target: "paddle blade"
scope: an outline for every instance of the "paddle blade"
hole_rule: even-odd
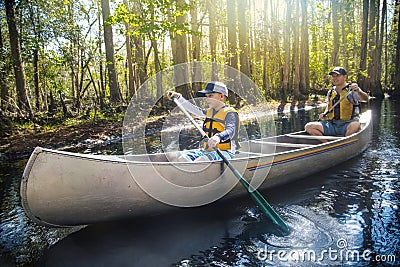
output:
[[[283,220],[271,206],[262,196],[258,191],[252,191],[254,192],[249,192],[254,201],[255,201],[264,213],[265,214],[277,225],[286,233],[289,233],[289,228],[285,221]]]

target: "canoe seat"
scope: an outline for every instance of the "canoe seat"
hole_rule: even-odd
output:
[[[308,144],[290,143],[275,142],[265,141],[251,140],[252,143],[265,144],[277,146],[284,147],[302,148],[313,146],[315,145]]]

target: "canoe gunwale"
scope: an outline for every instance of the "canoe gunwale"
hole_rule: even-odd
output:
[[[293,147],[293,149],[286,151],[275,153],[260,153],[248,151],[239,151],[237,158],[230,159],[234,162],[241,160],[249,160],[262,157],[266,157],[277,156],[283,154],[292,153],[298,151],[317,148],[321,146],[325,146],[353,138],[355,136],[361,135],[369,126],[370,121],[367,121],[364,125],[361,130],[349,136],[344,137],[330,136],[311,136],[303,134],[306,131],[301,131],[288,134],[277,135],[276,138],[283,137],[288,137],[302,139],[328,139],[329,141],[324,143],[322,142],[318,144],[311,144],[279,142],[271,142],[259,140],[249,140],[249,142],[270,144],[273,145],[285,147]],[[85,154],[49,149],[37,146],[33,151],[23,173],[23,180],[27,180],[35,160],[39,154],[44,152],[48,153],[59,154],[66,156],[77,158],[82,158],[87,160],[102,161],[120,164],[118,163],[139,164],[137,165],[146,164],[158,164],[163,165],[172,163],[169,161],[156,161],[130,160],[125,158],[130,156],[128,155],[103,155]],[[163,155],[167,153],[155,153],[153,154],[132,155],[135,156]],[[196,164],[208,163],[220,163],[220,161],[205,161],[201,162],[196,162]],[[172,162],[175,164],[193,164],[193,162]],[[241,156],[244,154],[248,154],[248,156]]]

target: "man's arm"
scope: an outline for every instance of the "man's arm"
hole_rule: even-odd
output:
[[[357,92],[358,98],[359,96],[360,101],[364,102],[368,102],[369,100],[369,95],[360,88],[357,83],[352,83],[350,86],[350,87],[353,91]]]

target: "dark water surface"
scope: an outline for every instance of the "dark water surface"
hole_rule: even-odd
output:
[[[262,193],[284,218],[292,229],[290,235],[282,235],[258,209],[248,197],[228,202],[220,202],[209,206],[156,217],[93,225],[82,228],[52,229],[36,225],[26,217],[20,203],[19,185],[26,160],[11,163],[0,162],[0,266],[153,266],[353,266],[400,266],[399,208],[400,204],[400,102],[386,100],[372,102],[370,106],[373,112],[373,138],[369,148],[359,156],[341,165],[297,182],[267,191]],[[276,119],[276,126],[280,132],[290,132],[302,129],[306,122],[315,119],[319,111],[310,110],[287,114]]]

